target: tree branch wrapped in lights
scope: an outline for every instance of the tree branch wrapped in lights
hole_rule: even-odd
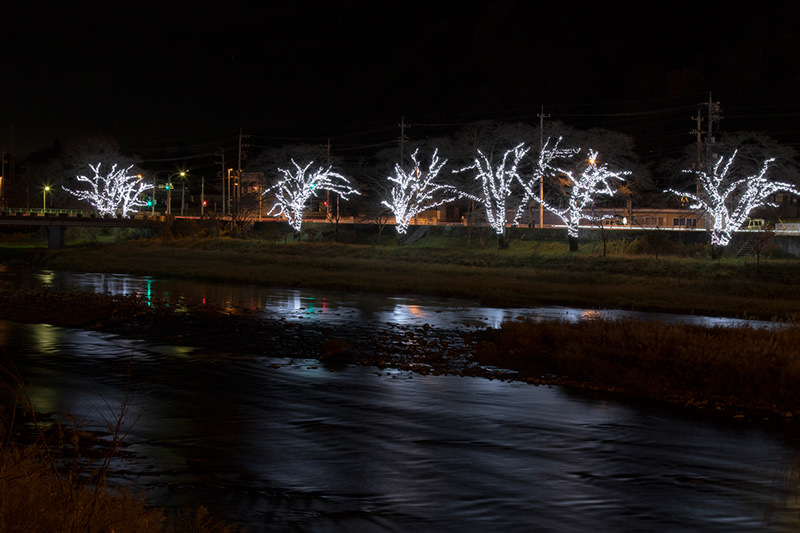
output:
[[[94,166],[89,165],[95,175],[91,177],[80,175],[76,177],[77,181],[88,184],[89,188],[82,190],[72,190],[66,187],[61,187],[67,192],[82,200],[89,202],[101,215],[114,215],[119,212],[122,216],[127,216],[131,213],[136,212],[136,208],[147,206],[146,201],[140,199],[142,194],[147,191],[153,189],[153,185],[144,182],[139,175],[129,174],[133,165],[123,169],[117,169],[117,165],[113,165],[110,172],[104,176],[100,174],[101,162]]]
[[[394,184],[391,190],[391,201],[382,200],[382,204],[393,212],[396,222],[396,231],[400,234],[405,234],[412,219],[422,212],[456,200],[464,195],[454,186],[435,183],[437,176],[448,160],[440,160],[438,156],[438,149],[434,150],[430,163],[427,170],[423,170],[417,156],[420,150],[416,149],[411,156],[413,167],[405,170],[399,163],[395,164],[395,176],[386,178]]]
[[[734,232],[742,227],[750,215],[755,209],[766,206],[777,207],[774,202],[769,201],[769,197],[777,193],[782,192],[798,195],[800,191],[792,184],[783,182],[772,182],[767,179],[766,175],[775,158],[769,158],[764,161],[758,172],[738,179],[733,178],[733,165],[738,149],[727,159],[720,157],[710,173],[700,170],[684,170],[684,172],[697,174],[699,189],[697,193],[685,192],[669,189],[664,191],[688,199],[692,202],[688,207],[692,209],[701,209],[708,213],[712,221],[711,242],[712,247],[723,248],[729,244]]]
[[[332,171],[331,167],[320,167],[313,171],[308,171],[314,162],[312,161],[302,167],[292,159],[295,170],[277,169],[284,176],[279,182],[265,190],[262,194],[274,193],[276,201],[268,213],[270,215],[285,216],[292,228],[296,231],[300,231],[302,224],[302,216],[311,197],[316,197],[317,191],[324,190],[334,192],[346,200],[351,195],[360,195],[358,191],[351,186],[349,180],[339,173]]]

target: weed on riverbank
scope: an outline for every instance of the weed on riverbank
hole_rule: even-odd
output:
[[[213,519],[204,507],[172,514],[146,504],[144,495],[135,494],[126,488],[110,484],[107,477],[111,463],[125,445],[123,427],[131,405],[128,398],[117,410],[109,408],[108,431],[90,431],[67,414],[60,415],[58,420],[36,412],[26,392],[25,384],[9,358],[0,362],[0,496],[0,531],[86,531],[129,533],[154,532],[233,533],[240,528]]]
[[[475,334],[475,359],[483,364],[517,371],[522,379],[540,380],[544,376],[550,376],[550,381],[618,392],[692,406],[707,406],[774,413],[790,417],[800,415],[800,326],[790,326],[767,329],[708,327],[635,320],[589,320],[578,323],[544,322],[526,319],[505,323],[497,330],[488,330]]]

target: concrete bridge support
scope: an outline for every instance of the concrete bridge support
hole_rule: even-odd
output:
[[[800,239],[796,237],[792,236],[775,236],[774,239],[775,242],[780,249],[796,257],[800,257]]]
[[[65,243],[65,238],[66,226],[46,226],[48,245],[48,249],[60,249],[64,247]]]

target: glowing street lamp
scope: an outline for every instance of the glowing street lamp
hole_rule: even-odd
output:
[[[182,217],[185,213],[185,196],[186,186],[185,188],[187,175],[186,171],[182,171],[178,174],[181,178],[182,185],[181,196],[181,207],[180,214]]]
[[[186,174],[185,170],[175,173],[168,176],[167,182],[165,185],[168,194],[167,199],[167,205],[166,214],[169,215],[171,214],[171,193],[173,186],[172,182],[172,178],[176,176],[184,177]]]
[[[46,198],[47,192],[51,191],[50,190],[50,187],[46,185],[46,186],[43,187],[43,214],[46,210]]]

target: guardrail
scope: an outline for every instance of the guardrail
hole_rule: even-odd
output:
[[[61,209],[49,208],[45,209],[41,208],[5,208],[0,211],[0,215],[18,215],[16,214],[31,215],[58,216],[58,215],[77,216],[90,216],[95,213],[92,211],[69,209]]]
[[[800,223],[777,223],[775,226],[775,234],[800,234]]]

